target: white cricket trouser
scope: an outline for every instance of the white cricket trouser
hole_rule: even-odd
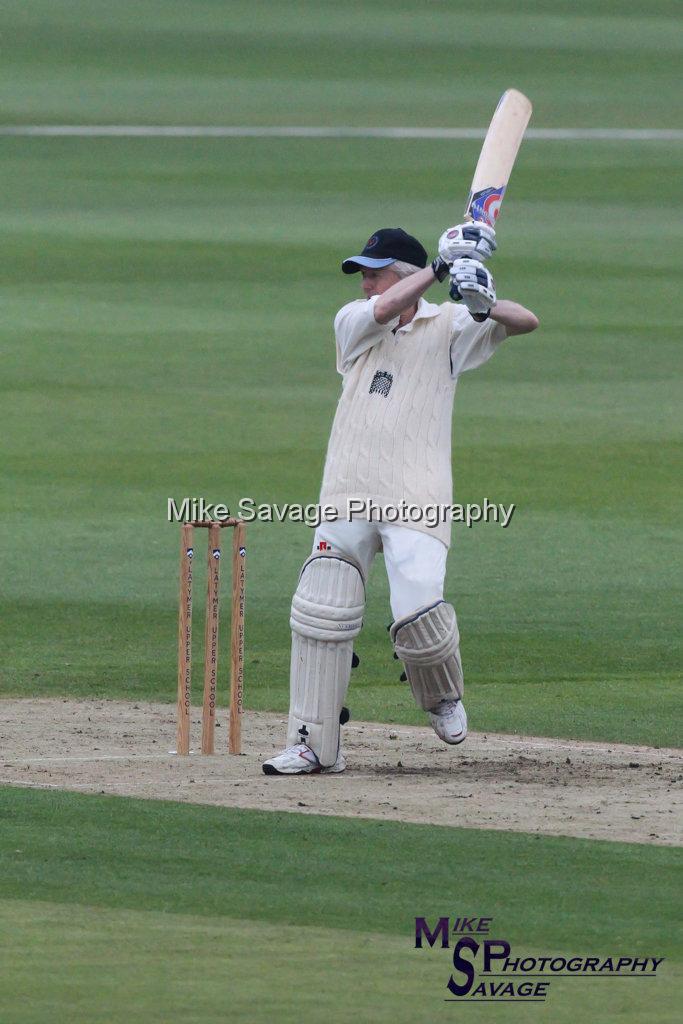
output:
[[[441,541],[422,532],[394,524],[373,522],[365,520],[342,521],[323,523],[316,530],[312,553],[319,551],[319,545],[326,542],[332,550],[350,555],[360,563],[367,581],[374,557],[379,551],[383,551],[390,588],[390,602],[394,620],[405,618],[417,610],[428,606],[442,599],[446,567],[447,547]]]

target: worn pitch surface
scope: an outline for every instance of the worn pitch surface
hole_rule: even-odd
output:
[[[169,705],[99,701],[32,700],[3,702],[1,782],[238,807],[348,816],[669,845],[681,844],[680,784],[683,762],[679,750],[484,733],[471,734],[464,745],[448,749],[428,727],[393,726],[363,722],[343,727],[344,744],[349,766],[344,774],[287,778],[264,777],[260,762],[281,747],[285,730],[282,716],[249,712],[244,730],[243,755],[181,758],[168,753],[174,746],[175,712]],[[217,751],[227,748],[226,720],[217,731]],[[200,739],[200,717],[194,712],[193,736]]]

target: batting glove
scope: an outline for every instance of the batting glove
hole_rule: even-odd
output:
[[[479,261],[467,258],[463,258],[454,262],[450,269],[450,277],[451,283],[448,295],[455,301],[463,301],[474,319],[481,322],[488,318],[491,308],[496,302],[495,285],[491,274]]]
[[[489,258],[496,249],[495,230],[487,224],[475,221],[461,224],[448,229],[440,236],[438,248],[439,256],[445,263],[452,264],[456,259],[467,258],[475,259],[482,262]]]

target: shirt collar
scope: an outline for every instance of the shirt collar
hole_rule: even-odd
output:
[[[418,301],[418,306],[414,320],[421,318],[429,318],[438,315],[440,308],[437,304],[429,302],[422,297]]]
[[[418,320],[426,318],[433,318],[439,314],[440,307],[436,304],[428,302],[424,297],[420,297],[418,301],[416,313],[412,320],[407,324],[398,328],[396,333],[400,332],[406,332],[412,329],[412,325]]]

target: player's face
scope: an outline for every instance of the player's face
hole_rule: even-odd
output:
[[[367,268],[361,268],[362,278],[362,289],[366,299],[383,293],[394,284],[400,280],[399,276],[389,266],[377,269]]]

